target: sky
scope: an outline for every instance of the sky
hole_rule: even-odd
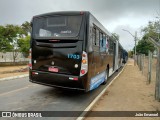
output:
[[[131,50],[134,46],[134,39],[132,35],[135,35],[135,31],[139,32],[138,33],[138,38],[142,37],[141,29],[147,25],[149,21],[158,21],[157,16],[160,16],[160,0],[0,0],[0,25],[13,24],[18,25],[16,24],[20,25],[26,21],[31,21],[32,17],[39,14],[58,11],[90,11],[102,24],[109,32],[113,33],[117,33],[120,37],[120,42],[125,49],[127,50]],[[128,32],[121,30],[123,29],[124,29],[128,31],[132,34],[131,36]]]

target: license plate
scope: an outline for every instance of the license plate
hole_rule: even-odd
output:
[[[58,68],[51,67],[50,66],[48,70],[52,72],[58,72]]]

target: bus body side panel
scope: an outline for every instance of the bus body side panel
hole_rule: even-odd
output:
[[[119,62],[118,64],[119,60],[118,55],[118,50],[119,44],[117,40],[116,42],[115,46],[116,44],[116,48],[115,51],[116,49],[115,54],[115,70],[119,70],[118,69]]]
[[[87,27],[88,31],[88,40],[87,45],[88,51],[87,49],[88,53],[88,67],[87,82],[88,80],[87,85],[87,91],[93,90],[93,89],[97,88],[100,84],[104,82],[106,74],[107,64],[108,66],[109,67],[113,67],[113,54],[109,54],[109,52],[107,53],[100,53],[100,48],[98,46],[94,46],[93,43],[93,38],[92,34],[93,36],[92,30],[94,26],[95,25],[100,26],[98,21],[90,14],[89,16],[88,23]]]
[[[114,41],[113,46],[113,71],[115,71],[115,66],[116,60],[115,55],[116,57],[116,43]]]
[[[123,59],[122,60],[123,56],[123,49],[121,45],[120,44],[119,42],[119,49],[118,53],[119,61],[119,69],[122,65]]]

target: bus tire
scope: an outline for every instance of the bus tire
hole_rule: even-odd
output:
[[[105,81],[101,84],[104,85],[107,83],[107,82],[109,74],[109,70],[107,68],[106,72]]]

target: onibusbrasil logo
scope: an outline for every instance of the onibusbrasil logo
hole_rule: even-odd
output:
[[[42,117],[41,113],[37,112],[39,113],[35,112],[2,112],[2,117]]]

